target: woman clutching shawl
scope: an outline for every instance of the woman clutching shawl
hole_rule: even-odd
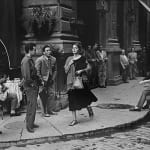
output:
[[[93,118],[93,111],[90,105],[92,102],[96,102],[97,101],[97,97],[91,92],[87,85],[87,73],[91,68],[87,61],[85,57],[80,54],[81,48],[79,43],[75,43],[77,44],[73,44],[73,46],[72,50],[73,56],[68,57],[65,64],[64,68],[67,75],[67,84],[68,94],[69,106],[69,110],[72,111],[73,119],[73,121],[68,125],[73,126],[77,124],[76,110],[80,110],[83,108],[87,108],[88,113],[90,118]],[[79,87],[75,86],[75,82],[77,81],[78,78],[78,84],[80,84],[80,86]],[[82,86],[81,84],[83,84],[83,88]],[[83,83],[80,83],[81,82]]]

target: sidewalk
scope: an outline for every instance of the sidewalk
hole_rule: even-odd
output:
[[[50,142],[54,142],[62,140],[66,140],[73,139],[86,136],[90,136],[98,134],[109,133],[115,130],[121,129],[135,124],[146,116],[149,110],[144,110],[140,112],[130,112],[129,109],[132,105],[136,105],[139,98],[144,87],[137,83],[143,78],[138,78],[137,80],[133,80],[128,83],[123,84],[116,86],[109,86],[106,88],[99,88],[92,90],[98,98],[97,102],[92,104],[95,115],[92,121],[88,116],[87,110],[83,109],[77,113],[79,124],[72,127],[67,125],[72,121],[72,116],[71,112],[69,112],[67,108],[58,112],[58,115],[53,116],[46,118],[41,116],[41,112],[37,112],[36,119],[35,123],[39,125],[39,129],[38,127],[33,134],[26,131],[25,124],[24,119],[25,121],[25,112],[21,116],[15,117],[4,116],[4,120],[0,120],[0,130],[4,133],[0,135],[0,149],[11,146],[16,145],[24,145],[28,144]]]

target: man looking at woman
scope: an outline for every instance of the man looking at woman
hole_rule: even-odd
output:
[[[51,109],[53,109],[51,105],[52,105],[52,101],[54,100],[54,83],[56,76],[56,58],[51,55],[52,53],[52,46],[50,45],[45,45],[42,50],[43,50],[43,55],[36,59],[35,66],[37,70],[37,74],[41,80],[43,85],[40,87],[40,91],[39,94],[42,101],[44,112],[43,116],[44,115],[46,117],[50,117],[50,115],[56,115],[56,113]]]

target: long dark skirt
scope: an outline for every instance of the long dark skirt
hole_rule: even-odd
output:
[[[85,108],[93,102],[96,102],[97,101],[97,97],[88,89],[73,89],[68,91],[69,108],[70,111],[81,110],[83,108]]]

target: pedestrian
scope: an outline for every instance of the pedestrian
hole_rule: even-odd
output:
[[[97,63],[96,54],[94,48],[90,45],[88,45],[88,49],[87,50],[88,54],[86,58],[91,67],[91,70],[89,74],[89,82],[90,88],[94,88],[98,86],[97,82],[98,76],[97,67]]]
[[[106,75],[107,69],[107,62],[108,58],[107,57],[107,53],[103,50],[102,49],[102,45],[98,44],[96,48],[96,52],[98,65],[98,75],[99,87],[102,88],[106,88],[106,83],[107,73]]]
[[[150,108],[150,100],[146,99],[148,95],[149,97],[150,95],[150,80],[149,82],[150,78],[150,72],[147,72],[146,78],[145,76],[143,80],[144,81],[140,81],[139,84],[144,84],[144,87],[147,88],[143,90],[145,91],[143,91],[141,96],[139,100],[137,105],[135,107],[130,109],[130,111],[141,111],[141,109],[145,109]]]
[[[85,56],[87,60],[91,59],[92,57],[92,53],[91,55],[92,50],[91,52],[92,48],[91,45],[88,45],[86,50],[85,51]]]
[[[68,57],[67,59],[64,67],[67,74],[67,86],[68,94],[69,106],[69,110],[72,111],[73,119],[73,121],[68,125],[72,126],[76,125],[78,123],[77,120],[76,111],[81,109],[86,107],[89,114],[89,118],[90,116],[92,118],[94,114],[91,106],[89,105],[93,102],[96,102],[97,100],[96,96],[88,89],[87,82],[87,78],[86,78],[88,70],[90,69],[90,66],[87,61],[85,57],[80,54],[81,48],[80,44],[78,43],[74,43],[73,46],[72,50],[73,56]],[[77,89],[73,84],[73,82],[75,78],[79,78],[82,79],[83,87],[82,89]]]
[[[128,83],[128,74],[129,66],[129,62],[127,56],[125,55],[125,51],[126,50],[122,49],[120,57],[121,71],[122,75],[122,79],[124,83]]]
[[[135,51],[134,47],[131,47],[131,50],[128,55],[129,63],[129,72],[130,80],[135,79],[136,79],[137,67],[137,53]]]
[[[52,53],[52,46],[50,45],[45,45],[43,48],[43,55],[38,58],[37,59],[35,63],[36,68],[37,70],[37,74],[43,83],[43,86],[40,87],[40,91],[39,94],[42,101],[44,112],[43,116],[48,117],[51,115],[55,115],[58,113],[53,112],[52,107],[52,101],[54,101],[54,91],[55,93],[54,83],[56,76],[56,58],[51,55]]]
[[[17,111],[19,104],[18,105],[17,93],[13,92],[9,92],[9,87],[8,87],[5,85],[7,80],[7,75],[4,73],[0,73],[0,100],[3,101],[3,102],[6,107],[8,112],[10,112],[10,115],[11,117],[16,116],[20,116],[20,113]]]
[[[130,109],[130,111],[141,111],[141,109],[144,109],[149,108],[150,102],[148,101],[147,101],[146,97],[149,96],[150,96],[150,78],[139,82],[139,84],[148,84],[148,86],[142,93],[137,105],[133,108]],[[146,101],[146,104],[143,108],[143,106],[145,103]]]
[[[39,79],[37,75],[37,73],[34,62],[32,56],[34,56],[36,51],[36,45],[32,43],[30,43],[25,45],[25,51],[26,53],[23,59],[22,60],[21,64],[22,82],[23,82],[22,84],[26,95],[27,101],[27,105],[26,122],[26,127],[27,131],[33,133],[35,128],[39,127],[38,125],[34,124],[36,112],[37,101],[39,85],[41,84]]]

